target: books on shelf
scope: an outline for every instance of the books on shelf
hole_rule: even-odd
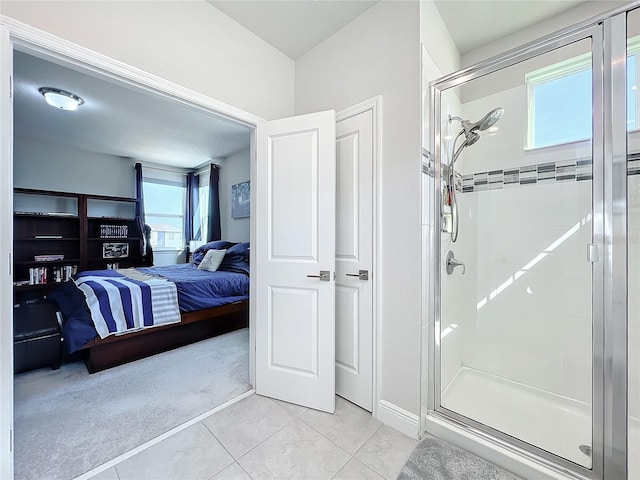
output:
[[[73,213],[63,212],[46,212],[26,211],[16,211],[13,213],[20,215],[26,215],[49,216],[56,216],[73,217],[77,217],[77,215]]]
[[[45,262],[56,261],[60,261],[64,259],[64,255],[62,254],[49,254],[45,255],[35,255],[33,259],[37,262]]]
[[[100,238],[127,238],[128,234],[128,225],[110,225],[100,224]]]
[[[15,286],[48,284],[48,267],[34,267],[29,269],[29,280],[27,281],[14,282]],[[72,276],[77,273],[77,265],[69,265],[54,267],[50,270],[52,271],[51,280],[56,283],[59,283],[70,280]]]

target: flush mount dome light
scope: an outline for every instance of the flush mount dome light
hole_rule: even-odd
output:
[[[38,90],[44,97],[47,103],[52,106],[59,109],[72,111],[77,109],[79,105],[83,104],[84,100],[80,97],[70,92],[55,88],[43,87]]]

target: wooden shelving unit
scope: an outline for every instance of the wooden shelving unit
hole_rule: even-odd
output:
[[[14,192],[15,203],[14,224],[14,282],[30,280],[29,269],[34,268],[46,269],[47,282],[42,284],[14,286],[14,303],[19,304],[44,298],[56,283],[54,273],[55,268],[70,266],[78,271],[98,269],[106,269],[108,264],[118,263],[119,269],[144,265],[143,251],[143,233],[136,219],[139,206],[137,199],[133,198],[16,188]],[[101,238],[101,227],[105,225],[121,227],[121,233],[126,226],[126,234],[119,238]],[[64,260],[48,261],[35,261],[35,255],[64,255]],[[127,252],[120,257],[105,259],[105,244],[120,244],[106,247],[107,251]]]

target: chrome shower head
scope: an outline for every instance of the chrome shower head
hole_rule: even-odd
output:
[[[472,123],[459,117],[449,115],[449,124],[454,120],[460,121],[464,133],[467,138],[473,132],[486,130],[495,124],[504,114],[504,109],[500,107],[492,110],[478,121],[474,123]],[[475,143],[476,139],[473,143]]]
[[[492,110],[478,121],[474,123],[472,123],[459,117],[449,115],[448,119],[450,124],[453,120],[457,120],[462,124],[462,129],[458,134],[454,143],[454,150],[451,165],[453,165],[464,148],[473,145],[479,140],[480,136],[478,132],[486,130],[495,124],[504,114],[504,109],[500,107]],[[458,138],[464,134],[465,138],[464,142],[456,150],[455,145]]]
[[[504,109],[499,107],[494,109],[487,114],[472,127],[472,131],[477,125],[477,131],[482,131],[486,130],[492,126],[502,117],[504,113]]]

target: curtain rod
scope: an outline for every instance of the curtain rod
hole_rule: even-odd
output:
[[[146,163],[142,162],[135,162],[142,164],[143,168],[152,170],[161,171],[183,175],[187,175],[188,173],[193,172],[199,175],[209,171],[210,163],[197,169],[181,169],[178,167],[172,167],[153,164]],[[221,168],[219,164],[212,163],[218,168]]]

